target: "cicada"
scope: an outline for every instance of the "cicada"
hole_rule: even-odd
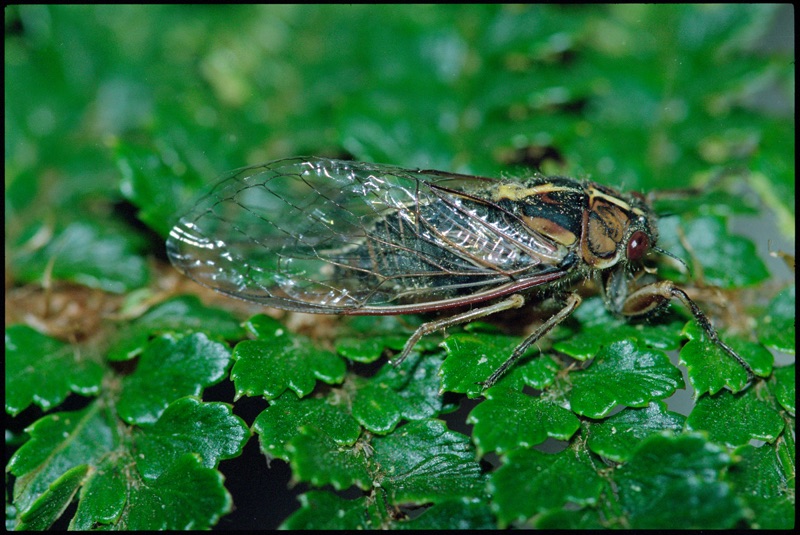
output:
[[[576,284],[589,278],[599,284],[608,310],[620,316],[643,316],[677,298],[686,305],[709,337],[753,375],[749,365],[718,336],[710,321],[684,290],[667,280],[636,287],[636,277],[648,253],[665,252],[657,248],[656,217],[645,197],[635,193],[624,194],[596,183],[561,177],[538,176],[519,182],[430,170],[413,170],[387,165],[309,157],[284,159],[228,172],[172,229],[166,246],[170,260],[181,271],[199,283],[230,296],[276,308],[309,313],[352,315],[390,315],[460,310],[457,314],[422,324],[410,338],[395,362],[402,361],[423,335],[532,302],[555,297],[563,307],[526,338],[497,370],[481,384],[490,388],[527,349],[565,319],[582,303]]]

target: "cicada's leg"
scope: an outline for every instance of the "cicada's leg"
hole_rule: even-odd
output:
[[[400,364],[409,354],[418,341],[424,336],[447,328],[453,326],[468,322],[503,311],[516,308],[520,308],[525,303],[524,299],[521,295],[515,294],[504,300],[485,307],[475,309],[450,317],[422,324],[408,340],[405,345],[403,350],[397,358],[393,359],[392,364],[396,366]]]
[[[721,348],[744,368],[748,375],[748,381],[752,381],[754,373],[749,364],[731,348],[720,339],[716,331],[707,317],[692,299],[680,288],[670,281],[660,281],[642,287],[629,294],[624,301],[620,313],[626,316],[637,316],[646,314],[666,304],[673,298],[678,298],[690,309],[697,322],[706,333],[709,339]]]
[[[533,333],[520,344],[515,349],[509,358],[496,370],[492,373],[486,381],[480,383],[483,389],[487,389],[494,385],[501,376],[526,352],[529,347],[540,339],[571,315],[574,310],[579,306],[582,300],[576,292],[567,297],[565,306],[544,323]]]

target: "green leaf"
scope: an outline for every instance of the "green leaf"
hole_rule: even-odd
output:
[[[447,429],[445,423],[439,420],[428,419],[409,422],[390,435],[375,438],[371,443],[375,452],[369,459],[375,483],[387,491],[391,501],[395,503],[437,503],[459,497],[472,497],[483,496],[485,481],[473,447],[468,436]]]
[[[448,356],[442,365],[442,390],[452,392],[465,393],[470,397],[476,397],[484,391],[481,384],[510,357],[515,348],[523,340],[516,337],[478,333],[458,333],[448,337],[442,344]],[[521,358],[499,380],[497,385],[520,388],[526,384],[535,388],[543,388],[552,382],[559,368],[557,364],[549,357],[538,355],[538,348],[530,350]]]
[[[47,492],[49,487],[69,470],[82,465],[96,465],[98,461],[118,446],[120,441],[115,418],[103,404],[95,402],[82,410],[69,413],[55,413],[40,419],[27,429],[31,439],[15,452],[8,464],[8,471],[16,477],[13,492],[14,502],[22,518],[26,514],[38,499]]]
[[[357,380],[351,400],[352,416],[363,426],[371,432],[382,434],[390,432],[402,419],[417,420],[433,416],[442,410],[443,401],[438,390],[439,383],[438,372],[442,362],[442,356],[413,353],[398,366],[387,364],[374,376],[369,379]]]
[[[417,517],[405,522],[401,522],[392,526],[393,529],[403,529],[424,531],[439,530],[481,530],[496,529],[496,521],[488,503],[481,499],[463,497],[434,504]]]
[[[774,382],[773,391],[777,401],[793,418],[796,413],[796,368],[794,363],[792,365],[775,369],[774,374]]]
[[[451,529],[495,529],[496,523],[486,500],[465,498],[458,498],[430,506],[417,516],[407,521],[401,521],[391,517],[386,509],[384,491],[378,487],[372,495],[349,500],[324,491],[311,491],[299,496],[301,508],[293,514],[281,525],[281,529],[328,530],[388,529],[405,530]]]
[[[233,314],[219,308],[205,306],[196,295],[185,295],[171,298],[154,306],[134,321],[135,327],[152,332],[158,332],[164,330],[184,331],[188,330],[208,332],[227,340],[236,340],[242,338],[245,333]]]
[[[177,462],[179,457],[188,451],[198,454],[202,465],[207,468],[216,468],[220,460],[239,456],[250,435],[247,425],[238,417],[232,414],[231,406],[221,403],[203,403],[195,398],[187,397],[176,400],[169,405],[154,424],[145,426],[138,432],[134,434],[134,445],[138,455],[137,466],[139,473],[145,478],[156,478],[171,469]]]
[[[532,397],[517,391],[495,387],[486,392],[487,400],[475,407],[468,417],[468,423],[474,424],[473,438],[480,456],[492,451],[505,453],[513,449],[530,447],[544,442],[548,437],[566,441],[580,428],[580,422],[574,414],[553,402]]]
[[[222,475],[215,470],[203,467],[199,459],[194,455],[187,453],[179,458],[170,469],[155,479],[143,478],[128,487],[128,503],[115,526],[120,529],[135,531],[207,529],[215,524],[221,516],[229,512],[232,508],[231,496],[224,487]],[[190,488],[194,492],[187,492]]]
[[[356,316],[343,323],[336,341],[336,350],[338,354],[356,362],[368,363],[373,362],[385,354],[387,349],[398,351],[403,349],[407,340],[413,333],[416,322],[414,317],[396,316]],[[436,335],[422,338],[415,347],[419,351],[434,349],[438,343]]]
[[[503,527],[512,523],[523,522],[540,513],[560,509],[568,504],[583,505],[594,505],[600,496],[603,482],[586,451],[578,447],[574,446],[555,454],[549,454],[534,450],[513,450],[505,457],[503,465],[493,473],[490,479],[489,488],[494,498],[493,506]],[[552,485],[555,480],[559,485]]]
[[[669,526],[673,529],[724,529],[733,527],[743,517],[743,513],[728,484],[722,480],[722,473],[732,463],[729,455],[720,448],[697,434],[671,436],[666,433],[654,435],[644,440],[627,463],[614,473],[614,477],[620,497],[620,503],[633,529],[649,529]]]
[[[19,248],[11,260],[16,269],[15,275],[22,280],[31,282],[42,281],[44,272],[50,273],[54,279],[68,281],[114,293],[121,293],[144,286],[148,282],[149,274],[144,259],[136,253],[142,248],[142,240],[135,235],[108,224],[96,223],[84,220],[74,222],[56,231],[46,245],[37,249]]]
[[[781,292],[771,301],[765,314],[759,319],[758,335],[761,342],[767,346],[782,352],[795,355],[796,341],[796,316],[795,285],[793,284]]]
[[[590,529],[595,530],[607,529],[609,526],[609,522],[601,512],[596,509],[590,508],[585,508],[578,511],[570,510],[551,510],[540,515],[535,521],[535,527],[538,529],[561,530],[586,530]]]
[[[408,337],[398,336],[382,336],[370,337],[346,337],[338,338],[336,342],[336,350],[337,354],[355,362],[368,363],[374,362],[386,354],[386,348],[400,350]]]
[[[112,525],[118,521],[128,498],[127,477],[129,473],[125,467],[112,458],[105,458],[83,485],[77,510],[70,524],[70,529],[77,530],[85,530]]]
[[[41,495],[24,514],[19,517],[20,522],[14,526],[14,530],[46,530],[59,518],[70,502],[83,481],[88,471],[88,465],[79,465],[69,470],[50,485],[46,492]]]
[[[680,371],[671,364],[667,356],[660,351],[641,348],[628,341],[620,341],[602,349],[588,369],[572,373],[573,388],[570,397],[571,408],[575,413],[594,418],[604,418],[617,404],[632,407],[646,407],[651,401],[667,398],[684,385]]]
[[[232,314],[224,310],[204,306],[196,296],[187,295],[174,297],[155,305],[131,323],[124,331],[109,351],[108,360],[121,361],[131,359],[140,353],[146,345],[150,336],[167,331],[200,331],[229,340],[238,340],[244,337],[244,331]]]
[[[678,349],[680,342],[679,330],[681,325],[676,319],[666,323],[651,324],[633,323],[613,316],[606,308],[601,297],[593,297],[584,300],[571,317],[580,323],[580,331],[563,327],[554,335],[557,339],[553,345],[554,349],[582,361],[594,357],[603,346],[607,346],[616,341],[636,341],[651,348],[665,350]]]
[[[604,420],[597,422],[588,422],[584,424],[588,434],[587,447],[594,453],[617,462],[625,462],[630,458],[638,444],[648,437],[665,430],[678,433],[683,429],[686,418],[679,414],[667,411],[664,402],[651,402],[646,408],[627,408]]]
[[[139,358],[136,369],[132,374],[124,378],[122,391],[116,408],[121,418],[130,423],[154,423],[171,402],[185,396],[199,396],[205,387],[215,384],[224,378],[230,362],[231,352],[225,344],[212,340],[202,332],[186,335],[164,334],[151,341]]]
[[[325,399],[313,398],[298,399],[295,394],[287,392],[272,401],[270,406],[257,417],[253,425],[255,432],[259,434],[261,450],[271,458],[275,457],[288,461],[289,455],[285,445],[308,428],[309,432],[323,434],[339,446],[352,446],[359,437],[361,430],[358,424],[346,410],[342,403],[334,396]]]
[[[793,463],[787,466],[777,451],[787,447],[782,439],[774,444],[765,444],[760,447],[745,444],[733,452],[741,460],[730,469],[727,478],[733,486],[738,497],[749,507],[753,514],[750,527],[757,529],[791,530],[795,527],[795,502],[794,489],[795,467]],[[790,454],[789,459],[794,458]]]
[[[203,184],[203,179],[192,166],[187,166],[188,159],[185,154],[175,154],[180,150],[172,140],[161,140],[154,146],[141,147],[125,142],[117,142],[115,149],[116,164],[121,174],[120,190],[125,197],[139,208],[138,218],[155,230],[162,236],[166,237],[176,219],[176,207],[185,205],[192,195],[194,189]]]
[[[393,502],[433,503],[459,496],[471,497],[481,495],[484,481],[468,437],[448,430],[442,421],[435,420],[420,420],[410,422],[389,435],[358,442],[351,448],[338,447],[328,436],[306,429],[287,445],[293,472],[298,479],[318,485],[329,483],[339,490],[354,485],[365,490],[378,486],[388,492],[388,499]]]
[[[713,395],[726,387],[735,392],[743,389],[747,383],[747,372],[738,362],[719,346],[708,339],[706,333],[693,321],[686,324],[682,333],[690,340],[681,350],[679,362],[686,365],[690,382],[697,396],[707,392]],[[773,357],[767,350],[758,344],[742,342],[734,338],[725,338],[741,357],[745,359],[759,376],[768,376],[771,371]]]
[[[385,528],[382,521],[380,511],[381,505],[368,497],[364,497],[348,500],[326,491],[310,491],[298,497],[301,507],[282,523],[279,529],[298,530],[348,530]]]
[[[307,481],[316,486],[331,484],[337,491],[355,485],[364,490],[372,487],[372,475],[369,469],[368,457],[372,454],[372,448],[368,440],[363,439],[351,447],[341,447],[329,436],[316,430],[313,426],[300,428],[300,433],[293,437],[285,446],[294,478],[300,481]]]
[[[27,326],[18,325],[7,327],[5,335],[5,353],[6,357],[5,394],[6,412],[16,416],[33,402],[46,411],[62,403],[70,392],[86,395],[96,394],[99,390],[104,371],[102,366],[90,352],[64,343],[39,333]]]
[[[235,348],[233,355],[235,362],[230,375],[236,386],[237,396],[255,396],[260,395],[270,399],[276,398],[289,388],[300,397],[306,396],[313,390],[317,380],[332,384],[340,383],[344,379],[345,363],[333,353],[315,348],[308,339],[288,333],[280,323],[268,316],[256,315],[246,323],[246,327],[256,335],[257,339],[240,342]]]
[[[763,440],[771,443],[775,441],[784,429],[784,422],[780,414],[767,403],[758,399],[755,389],[752,388],[734,395],[726,390],[714,395],[700,397],[686,422],[688,429],[707,431],[709,440],[716,443],[725,444],[733,447],[745,444],[754,439]]]
[[[18,510],[19,527],[46,528],[61,515],[78,488],[82,484],[78,509],[70,525],[77,530],[102,526],[176,529],[189,527],[194,522],[199,527],[212,525],[221,514],[230,510],[230,497],[222,486],[221,474],[212,469],[219,461],[239,454],[249,434],[244,422],[231,414],[230,407],[220,403],[203,404],[191,398],[184,398],[171,405],[154,425],[144,429],[122,431],[124,427],[102,399],[75,413],[59,413],[44,417],[28,429],[31,439],[14,454],[7,469],[17,478],[14,484],[14,503]],[[159,514],[150,515],[157,502]],[[196,451],[186,459],[186,451]],[[173,495],[185,497],[176,500]]]
[[[754,245],[749,239],[729,234],[724,218],[712,216],[706,216],[687,221],[672,217],[659,219],[659,246],[678,256],[689,264],[695,274],[700,270],[702,280],[708,285],[724,288],[736,288],[754,285],[769,278],[769,274],[764,264],[756,252]],[[687,243],[690,250],[684,248],[682,243]]]

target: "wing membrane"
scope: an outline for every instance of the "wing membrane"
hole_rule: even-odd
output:
[[[432,171],[414,171],[391,166],[315,158],[293,158],[237,170],[226,175],[175,225],[168,240],[168,253],[173,264],[197,282],[229,295],[275,307],[308,312],[376,314],[431,310],[490,298],[564,276],[565,249],[524,226],[511,209],[491,202],[492,179]]]

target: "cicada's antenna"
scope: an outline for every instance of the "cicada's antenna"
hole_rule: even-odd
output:
[[[687,272],[689,271],[689,267],[682,259],[666,250],[660,248],[655,246],[651,249],[659,253],[667,256],[677,261],[682,264]]]

